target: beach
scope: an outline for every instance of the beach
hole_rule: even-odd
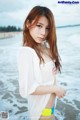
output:
[[[79,27],[77,26],[78,27],[62,28],[58,28],[57,31],[57,38],[59,51],[62,63],[62,70],[61,74],[58,74],[57,77],[58,84],[64,87],[67,91],[66,95],[64,98],[60,99],[58,97],[56,106],[55,115],[57,116],[58,120],[80,120],[80,78],[80,43],[79,45],[80,39],[80,25]],[[22,33],[18,34],[12,33],[14,34],[7,35],[6,33],[6,36],[4,40],[3,41],[3,36],[0,40],[0,111],[5,111],[9,112],[9,120],[28,120],[28,115],[27,100],[22,98],[19,93],[18,76],[17,60],[17,56],[19,48],[22,44]]]

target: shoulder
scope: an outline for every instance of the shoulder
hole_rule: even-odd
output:
[[[36,68],[37,63],[38,65],[39,63],[39,59],[36,52],[35,51],[35,50],[29,47],[19,47],[19,49],[17,57],[17,63],[18,61],[19,65],[23,65],[27,63],[28,66],[29,64],[29,66],[33,64]]]
[[[25,47],[21,46],[23,47],[19,47],[19,54],[20,56],[24,56],[24,55],[28,57],[29,58],[37,58],[38,57],[34,49],[30,47]]]
[[[19,52],[31,53],[32,55],[35,51],[35,50],[29,47],[25,47],[21,46],[23,47],[19,47]]]
[[[32,57],[35,53],[35,50],[29,47],[25,47],[21,46],[23,47],[19,47],[19,54],[22,54],[20,53],[28,55],[27,54],[30,56],[31,55]]]

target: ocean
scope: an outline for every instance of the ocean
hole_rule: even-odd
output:
[[[62,66],[62,70],[61,74],[58,74],[57,77],[58,84],[65,87],[67,91],[66,95],[64,98],[60,99],[57,100],[57,104],[55,112],[56,115],[59,120],[80,120],[80,42],[80,26],[75,26],[69,27],[69,26],[67,27],[57,28],[57,41],[59,52],[61,59]],[[19,34],[11,38],[4,39],[0,39],[0,112],[4,111],[5,112],[7,111],[9,114],[9,120],[28,120],[28,115],[27,100],[22,98],[19,94],[18,76],[17,59],[17,54],[18,50],[21,45],[22,41],[22,34]]]

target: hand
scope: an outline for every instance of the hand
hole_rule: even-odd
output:
[[[56,86],[55,84],[54,89],[56,96],[60,97],[58,98],[63,98],[65,96],[66,92],[66,90],[62,87]]]

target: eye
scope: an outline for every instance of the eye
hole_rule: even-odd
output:
[[[36,25],[37,27],[42,28],[42,26],[40,25]]]
[[[49,27],[46,28],[49,32],[50,28]]]

